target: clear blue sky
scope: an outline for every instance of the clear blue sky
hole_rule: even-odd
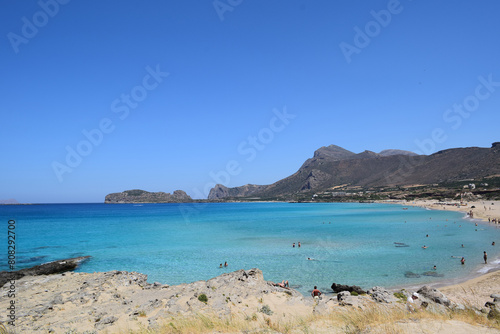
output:
[[[79,1],[75,0],[3,1],[0,13],[1,51],[0,147],[1,159],[0,199],[14,198],[23,203],[102,202],[106,194],[135,188],[168,192],[181,188],[194,198],[205,197],[214,177],[230,186],[272,183],[295,172],[318,147],[335,144],[357,153],[365,150],[378,151],[391,148],[432,153],[442,149],[471,146],[488,147],[500,138],[500,1],[352,1],[306,0],[136,1]]]

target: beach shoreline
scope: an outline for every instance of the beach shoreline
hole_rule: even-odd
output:
[[[399,204],[405,206],[419,207],[434,210],[448,211],[461,212],[468,216],[469,218],[491,223],[492,219],[500,220],[500,201],[496,200],[488,200],[466,201],[461,202],[457,201],[441,202],[434,200],[423,200],[407,201],[403,200],[399,201],[389,200],[391,201],[377,201],[378,203]],[[470,217],[470,212],[474,214]]]
[[[488,300],[491,294],[496,293],[500,293],[500,262],[496,259],[491,259],[491,265],[495,265],[484,272],[476,271],[475,273],[462,277],[452,278],[437,282],[428,284],[428,285],[440,290],[452,300],[458,303],[467,303],[479,308],[484,306],[485,300]],[[379,203],[398,204],[408,207],[419,207],[431,210],[462,212],[472,222],[476,222],[482,224],[491,224],[496,225],[500,219],[500,201],[489,201],[485,200],[464,202],[460,203],[460,201],[440,202],[434,200],[418,200],[414,201],[378,201]],[[413,290],[419,287],[419,285],[404,285],[391,288],[395,291],[404,288],[404,289]],[[470,212],[474,213],[470,218]],[[497,223],[491,222],[495,219]]]

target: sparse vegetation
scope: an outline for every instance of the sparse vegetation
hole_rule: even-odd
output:
[[[404,293],[400,292],[396,292],[395,291],[394,296],[402,301],[406,301],[406,295],[405,297]]]
[[[441,328],[444,321],[453,320],[477,326],[484,326],[500,330],[500,323],[495,320],[488,320],[487,315],[476,311],[468,306],[465,310],[449,310],[441,312],[435,312],[425,309],[420,309],[416,312],[409,313],[404,305],[398,304],[398,306],[389,308],[382,305],[374,305],[363,310],[352,308],[341,308],[332,313],[321,315],[312,315],[301,317],[290,317],[282,318],[276,315],[263,316],[262,321],[258,321],[258,316],[255,312],[250,316],[233,316],[226,318],[199,314],[190,316],[181,316],[165,319],[165,324],[154,330],[144,329],[140,331],[130,332],[130,334],[147,334],[194,333],[210,333],[259,332],[271,329],[280,333],[314,333],[319,328],[338,328],[344,333],[403,333],[407,332],[402,324],[418,324],[425,320],[427,324],[433,321],[440,322],[436,328]],[[260,309],[263,314],[262,309],[272,311],[265,305]]]
[[[207,303],[208,302],[208,298],[205,294],[201,294],[198,296],[198,300],[204,303]]]
[[[268,305],[263,305],[261,309],[260,308],[260,312],[265,313],[263,314],[269,315],[269,316],[273,314],[273,312],[269,307]]]

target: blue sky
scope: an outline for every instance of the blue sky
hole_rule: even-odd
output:
[[[232,187],[247,184],[270,184],[295,172],[318,147],[335,144],[357,153],[394,148],[429,154],[445,148],[474,146],[487,147],[499,140],[500,108],[500,2],[491,1],[335,1],[321,0],[119,1],[79,1],[75,0],[3,1],[0,13],[1,51],[0,149],[1,163],[0,199],[14,198],[24,203],[102,202],[106,194],[135,188],[168,192],[181,188],[194,198],[205,197],[215,181]]]

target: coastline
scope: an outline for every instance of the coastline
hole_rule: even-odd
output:
[[[400,291],[400,298],[382,287],[375,287],[365,295],[352,295],[344,291],[336,295],[325,294],[317,301],[292,289],[281,287],[276,283],[264,280],[262,271],[255,268],[226,273],[208,280],[173,286],[147,282],[147,275],[135,272],[116,271],[96,273],[80,273],[68,272],[60,274],[24,277],[16,281],[15,318],[16,329],[23,332],[76,333],[90,332],[121,333],[143,333],[147,329],[148,333],[207,333],[222,332],[241,333],[269,331],[276,332],[299,333],[311,330],[315,333],[345,333],[344,329],[353,325],[359,329],[366,328],[365,333],[381,333],[392,328],[396,332],[437,332],[449,334],[464,333],[500,333],[497,322],[486,317],[489,311],[484,305],[500,284],[500,272],[492,273],[463,285],[452,286],[437,291],[421,286],[418,290],[418,301],[411,306],[401,300],[406,300],[412,291]],[[3,287],[0,306],[9,310],[8,287]],[[464,307],[476,311],[476,317],[467,317]],[[0,322],[7,323],[5,314],[0,316]],[[494,279],[495,285],[489,283]]]
[[[500,293],[500,263],[491,258],[493,267],[488,269],[485,273],[477,272],[474,274],[459,278],[450,279],[428,285],[440,290],[454,302],[469,305],[480,308],[484,306],[485,301],[489,300],[491,294]],[[434,210],[461,212],[472,220],[482,224],[490,224],[497,225],[500,218],[500,201],[486,201],[488,200],[462,202],[458,201],[446,202],[440,202],[433,200],[417,200],[412,202],[402,201],[378,201],[381,203],[399,204],[403,206],[408,206],[419,207]],[[413,286],[395,287],[394,290],[402,288],[413,289],[416,287],[412,285]],[[473,212],[473,218],[469,217],[469,212]],[[496,218],[497,224],[491,221]]]
[[[465,201],[460,204],[460,201],[440,202],[433,200],[417,200],[415,201],[378,201],[381,203],[387,203],[400,204],[404,206],[409,206],[420,207],[433,210],[449,211],[462,212],[467,215],[472,211],[473,215],[472,219],[478,219],[485,222],[489,222],[488,219],[493,220],[493,219],[500,220],[500,201],[496,200]]]

